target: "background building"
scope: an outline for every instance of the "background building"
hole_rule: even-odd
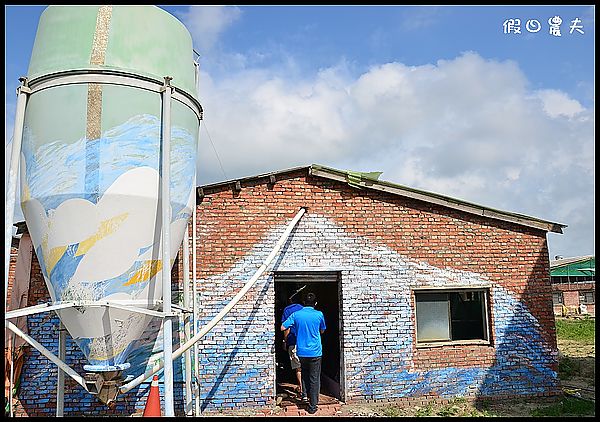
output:
[[[582,256],[567,258],[558,257],[550,262],[551,276],[554,310],[555,314],[560,315],[587,314],[595,316],[595,255]]]

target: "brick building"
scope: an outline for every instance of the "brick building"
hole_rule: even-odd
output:
[[[595,316],[595,256],[591,255],[566,258],[558,257],[550,262],[551,279],[553,296],[554,311],[556,315],[564,315],[579,314]]]
[[[197,257],[200,327],[210,320],[257,271],[292,218],[302,206],[307,210],[273,263],[229,314],[199,343],[202,410],[209,411],[269,405],[283,384],[292,380],[289,362],[281,347],[280,317],[287,297],[301,287],[317,294],[317,308],[323,311],[328,327],[323,336],[322,392],[345,402],[473,398],[558,395],[557,352],[546,232],[563,233],[561,224],[497,210],[378,180],[378,174],[349,172],[313,165],[198,187],[197,205]],[[143,392],[126,395],[120,405],[121,415],[140,407]],[[23,383],[40,377],[39,368],[25,366]],[[175,286],[183,270],[178,262],[173,271]],[[41,383],[51,390],[56,384],[50,376]],[[81,390],[66,401],[87,395]],[[89,405],[85,414],[100,413]],[[44,359],[33,353],[30,360]],[[30,327],[44,321],[30,321]]]

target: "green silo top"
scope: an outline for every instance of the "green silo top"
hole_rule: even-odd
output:
[[[50,6],[41,14],[27,76],[30,80],[43,75],[64,71],[102,68],[124,71],[150,77],[162,81],[164,76],[171,76],[173,85],[196,97],[192,42],[190,34],[182,23],[172,15],[155,6]]]

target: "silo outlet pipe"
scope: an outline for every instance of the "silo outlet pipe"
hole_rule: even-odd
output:
[[[172,353],[172,361],[179,357],[209,332],[239,301],[255,283],[266,270],[279,251],[307,209],[301,208],[293,219],[286,228],[284,232],[277,242],[273,249],[261,266],[244,286],[220,312],[193,337],[178,349]],[[164,365],[164,359],[161,359],[152,369],[134,379],[128,383],[120,387],[120,393],[126,393],[140,384],[161,370]],[[161,352],[156,358],[160,358]]]

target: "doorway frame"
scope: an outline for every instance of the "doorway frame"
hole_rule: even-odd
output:
[[[289,281],[277,281],[277,277],[285,275],[292,276],[297,276],[299,280],[302,280],[308,283],[315,282],[328,282],[326,281],[319,281],[319,278],[331,278],[335,276],[335,282],[337,285],[338,309],[338,324],[339,372],[340,402],[346,402],[346,379],[345,360],[344,337],[343,308],[343,298],[342,279],[343,269],[335,268],[329,268],[325,269],[321,268],[295,268],[293,269],[280,269],[270,272],[273,279],[273,295],[274,299],[273,308],[273,316],[275,320],[276,295],[275,294],[276,283],[285,283]],[[274,351],[273,358],[272,367],[274,371],[273,376],[273,387],[274,397],[276,397],[277,383],[277,355]],[[275,343],[275,332],[273,342]],[[278,346],[274,344],[274,347]]]

